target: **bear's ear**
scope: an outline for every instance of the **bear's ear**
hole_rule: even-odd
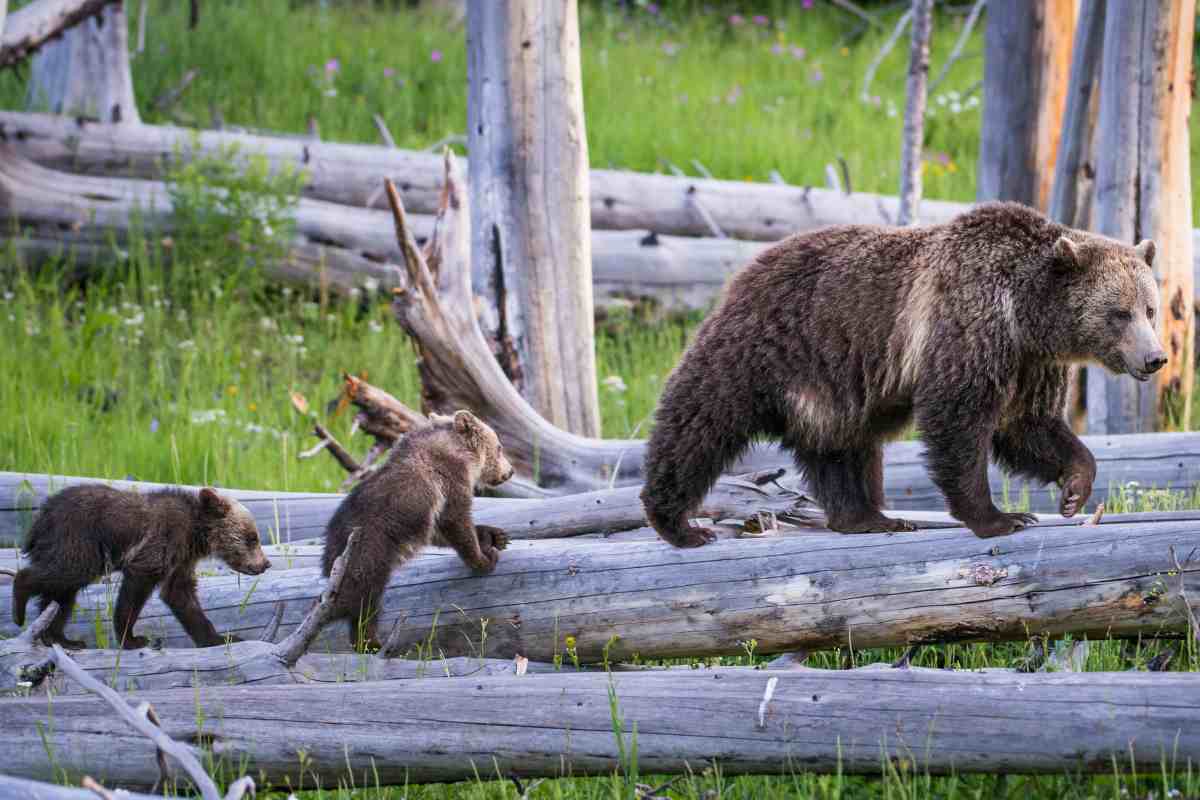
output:
[[[1053,255],[1055,266],[1064,271],[1081,270],[1084,266],[1080,246],[1064,235],[1056,240],[1053,250]]]
[[[203,487],[199,493],[199,497],[202,507],[207,511],[218,513],[224,512],[228,507],[227,501],[216,492],[216,490],[210,487]]]
[[[478,435],[480,422],[469,410],[460,410],[454,413],[453,419],[455,433],[469,437],[474,437]]]
[[[1152,266],[1156,251],[1156,245],[1151,239],[1144,239],[1135,246],[1135,251],[1139,258],[1143,260],[1148,265]]]

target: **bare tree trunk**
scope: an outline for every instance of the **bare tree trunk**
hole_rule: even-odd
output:
[[[913,0],[910,60],[907,85],[907,101],[904,121],[901,157],[901,181],[897,224],[908,225],[917,222],[922,190],[921,172],[924,122],[929,64],[929,46],[932,30],[932,0]]]
[[[102,121],[136,123],[140,121],[135,101],[129,61],[127,24],[123,3],[112,3],[97,15],[65,31],[60,39],[47,43],[36,54],[32,62],[27,99],[28,108],[61,114],[96,118]]]
[[[1178,228],[1190,219],[1190,167],[1186,129],[1190,105],[1189,85],[1191,20],[1195,0],[1149,3],[1111,0],[1106,18],[1098,129],[1096,193],[1096,230],[1130,245],[1143,238],[1154,239],[1159,247],[1153,268],[1163,296],[1163,334],[1170,358],[1170,370],[1156,374],[1152,380],[1140,385],[1127,376],[1113,377],[1096,367],[1089,367],[1087,393],[1088,431],[1107,434],[1154,430],[1160,410],[1160,399],[1164,389],[1190,396],[1192,381],[1192,319],[1186,300],[1194,295],[1190,243],[1182,241]]]
[[[1076,0],[990,0],[985,35],[985,66],[982,135],[977,197],[981,200],[1012,200],[1045,209],[1048,200],[1066,98]]]
[[[474,0],[468,6],[468,119],[472,209],[472,282],[476,296],[482,299],[484,333],[492,342],[506,373],[539,413],[558,428],[584,436],[599,436],[600,422],[595,369],[589,204],[590,190],[581,83],[577,8],[575,0],[516,0],[508,3]]]
[[[0,66],[9,66],[20,62],[49,41],[62,35],[63,31],[98,13],[104,6],[121,0],[37,0],[14,11],[5,26],[0,44]]]

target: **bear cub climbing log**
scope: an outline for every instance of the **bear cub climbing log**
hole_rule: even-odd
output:
[[[1089,361],[1144,382],[1167,361],[1155,328],[1160,299],[1151,268],[1156,246],[1146,239],[1135,247],[1057,224],[1032,209],[1015,203],[987,203],[940,225],[907,229],[850,224],[794,236],[769,249],[733,278],[721,303],[703,324],[665,386],[648,447],[643,501],[649,521],[663,539],[679,547],[696,547],[714,539],[711,533],[688,519],[721,472],[758,436],[776,437],[791,451],[834,530],[846,533],[912,530],[908,522],[883,516],[882,445],[914,421],[924,440],[930,476],[945,496],[951,513],[980,537],[1005,536],[1037,520],[1031,514],[1003,513],[992,503],[987,476],[989,454],[1007,471],[1062,486],[1061,513],[1070,517],[1086,504],[1095,476],[1095,459],[1063,421],[1068,364]]]

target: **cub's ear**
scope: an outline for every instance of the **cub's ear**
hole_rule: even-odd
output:
[[[1056,241],[1053,248],[1053,257],[1055,266],[1064,271],[1082,270],[1084,265],[1080,246],[1063,234]]]
[[[216,490],[210,487],[203,487],[199,493],[199,497],[202,508],[208,511],[215,512],[224,512],[228,507],[228,502],[216,492]]]
[[[459,410],[453,415],[454,427],[455,432],[467,436],[474,436],[478,435],[480,428],[480,422],[469,410]]]
[[[1156,245],[1151,239],[1144,239],[1135,246],[1135,251],[1139,258],[1143,260],[1148,265],[1152,266],[1156,251]]]

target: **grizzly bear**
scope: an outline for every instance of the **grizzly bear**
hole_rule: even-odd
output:
[[[113,617],[115,636],[125,650],[145,647],[147,639],[133,634],[134,623],[156,586],[160,587],[160,596],[198,647],[213,646],[224,642],[199,605],[194,568],[199,559],[214,555],[242,574],[259,575],[271,566],[261,547],[255,520],[240,502],[223,497],[210,487],[196,492],[173,488],[139,494],[99,484],[85,484],[68,488],[46,500],[32,526],[23,550],[31,563],[17,573],[13,585],[13,619],[22,626],[29,596],[40,596],[42,609],[52,600],[60,604],[58,613],[42,637],[47,644],[58,643],[69,648],[83,648],[84,642],[65,638],[64,627],[70,617],[78,591],[110,571],[121,570],[122,578]]]
[[[359,530],[337,595],[334,616],[349,621],[350,641],[356,651],[378,650],[377,615],[391,572],[429,545],[452,547],[464,562],[480,574],[491,573],[508,541],[504,531],[487,526],[475,526],[472,521],[472,502],[476,485],[497,486],[510,479],[514,471],[495,432],[467,410],[459,410],[451,417],[432,415],[429,424],[409,432],[392,449],[385,464],[355,486],[338,507],[327,528],[322,563],[323,574],[328,576],[353,530]]]
[[[914,422],[923,439],[928,470],[954,516],[981,538],[1008,534],[1036,521],[1034,515],[1002,512],[992,503],[987,474],[989,454],[1007,471],[1062,487],[1061,514],[1071,516],[1086,504],[1096,474],[1093,456],[1063,421],[1068,365],[1090,361],[1143,382],[1167,362],[1155,329],[1160,297],[1151,268],[1156,246],[1146,239],[1135,247],[1055,223],[1036,211],[1014,203],[987,203],[942,224],[910,228],[845,225],[792,236],[770,248],[733,277],[719,305],[701,326],[664,388],[648,447],[643,502],[649,521],[664,540],[680,547],[701,546],[714,536],[688,520],[716,479],[758,437],[776,437],[792,455],[835,532],[852,533],[913,530],[908,522],[883,516],[882,444]]]

